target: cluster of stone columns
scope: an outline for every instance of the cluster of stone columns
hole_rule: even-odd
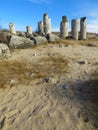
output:
[[[76,40],[81,39],[81,40],[85,40],[86,38],[86,17],[82,17],[80,20],[80,36],[79,33],[79,19],[73,19],[71,22],[71,30],[72,38]],[[47,36],[47,34],[51,34],[52,30],[51,32],[51,17],[50,19],[48,15],[46,12],[43,16],[43,21],[38,22],[38,33],[41,35]],[[66,16],[62,16],[62,20],[60,24],[60,37],[65,38],[69,37],[68,36],[68,30],[69,24],[68,17]],[[11,34],[16,34],[15,25],[12,23],[10,23],[9,26]],[[32,26],[26,26],[26,30],[27,36],[32,35]]]
[[[46,12],[43,16],[43,21],[38,22],[38,32],[41,36],[43,34],[44,35],[51,34],[51,17],[50,19],[47,13]]]
[[[51,33],[51,18],[48,17],[48,14],[44,14],[43,19],[43,24],[45,36],[46,35]]]
[[[73,19],[72,22],[72,38],[76,40],[78,40],[79,36],[79,19]],[[80,40],[85,40],[86,38],[86,17],[82,17],[80,20]]]
[[[16,35],[16,32],[14,23],[10,22],[9,25],[10,33],[14,35]],[[32,26],[26,26],[26,30],[27,36],[32,35]]]
[[[60,24],[60,35],[62,38],[66,38],[68,35],[68,29],[69,23],[68,25],[68,20],[67,16],[62,16],[62,22]],[[71,22],[71,30],[72,38],[76,40],[78,40],[79,38],[79,19],[73,19]],[[86,38],[86,17],[83,17],[80,19],[80,40],[85,40]]]

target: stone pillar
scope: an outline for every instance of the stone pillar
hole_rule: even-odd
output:
[[[72,28],[72,38],[76,40],[78,40],[79,30],[79,19],[73,19],[72,22],[72,26],[71,24]]]
[[[10,33],[14,35],[16,35],[15,25],[11,22],[9,24]]]
[[[39,21],[41,22],[38,22],[38,32],[41,36],[42,35],[44,34],[43,25],[43,21]]]
[[[26,29],[27,35],[32,35],[32,26],[26,26]]]
[[[43,19],[44,32],[45,35],[50,34],[51,34],[51,18],[48,17],[48,14],[44,14]]]
[[[82,17],[80,21],[80,38],[81,40],[85,40],[86,38],[86,25],[87,27],[86,21],[86,17]]]
[[[60,35],[63,39],[64,38],[68,37],[68,18],[66,16],[62,16],[62,20],[60,24]]]

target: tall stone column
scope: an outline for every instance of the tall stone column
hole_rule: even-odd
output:
[[[44,32],[45,35],[50,34],[51,34],[51,18],[48,17],[48,14],[44,14],[43,19]]]
[[[26,26],[26,29],[27,35],[32,35],[32,26]]]
[[[16,35],[16,32],[14,23],[10,22],[9,25],[10,33],[14,35]]]
[[[79,19],[73,19],[72,22],[72,26],[71,24],[72,28],[72,38],[76,40],[78,40],[78,37],[79,33],[78,35],[79,31]]]
[[[68,35],[68,28],[69,24],[68,23],[68,18],[66,16],[62,16],[62,20],[60,24],[60,35],[62,38],[66,38]]]
[[[38,32],[41,36],[42,35],[44,34],[43,25],[43,21],[39,21],[41,22],[38,22]]]
[[[85,40],[86,38],[86,25],[87,27],[86,21],[86,17],[82,17],[80,21],[80,38],[81,40]]]

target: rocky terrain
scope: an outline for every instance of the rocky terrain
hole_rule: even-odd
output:
[[[0,58],[0,129],[3,130],[47,130],[98,130],[98,39],[91,39],[89,40],[83,41],[65,40],[61,40],[57,42],[52,42],[37,46],[29,48],[23,49],[10,49],[10,54],[7,58],[6,56]],[[5,53],[4,48],[1,48],[1,51]]]

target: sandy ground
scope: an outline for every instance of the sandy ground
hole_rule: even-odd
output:
[[[98,130],[98,79],[97,81],[98,73],[98,47],[94,47],[78,45],[77,44],[73,45],[57,44],[49,44],[47,45],[42,45],[32,49],[16,50],[12,50],[12,56],[8,59],[0,60],[0,83],[1,81],[0,88],[0,129],[5,130]]]

